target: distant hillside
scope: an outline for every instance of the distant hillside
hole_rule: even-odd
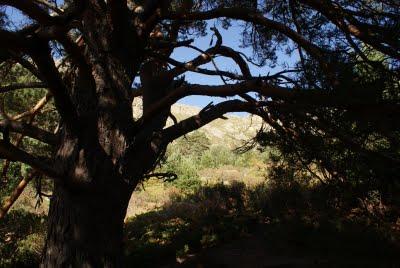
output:
[[[252,138],[260,128],[262,124],[262,119],[256,116],[241,116],[230,114],[232,115],[225,116],[229,119],[218,119],[203,127],[197,131],[203,131],[210,140],[211,144],[228,146],[232,148],[236,147],[242,144],[243,142]],[[194,115],[199,113],[201,109],[200,107],[193,106],[177,103],[172,106],[172,114],[180,121]],[[142,107],[141,99],[137,98],[134,102],[133,107],[134,113],[134,117],[137,118],[141,115]],[[173,121],[169,118],[167,124],[172,126]]]

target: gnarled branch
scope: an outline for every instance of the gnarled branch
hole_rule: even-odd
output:
[[[23,122],[5,119],[6,120],[0,121],[0,131],[3,131],[7,129],[12,132],[14,132],[19,133],[32,138],[43,142],[54,146],[55,145],[57,144],[57,136],[54,134],[34,126]]]
[[[0,140],[0,158],[7,159],[11,161],[18,161],[29,165],[38,171],[52,178],[60,178],[61,174],[57,171],[51,163],[50,159],[42,159],[32,155],[18,148],[10,143]]]
[[[259,79],[250,80],[234,84],[229,84],[217,86],[198,85],[190,84],[184,85],[176,89],[160,100],[154,103],[143,115],[140,121],[145,122],[151,118],[154,114],[177,101],[185,96],[196,95],[222,97],[235,96],[235,95],[244,94],[252,91],[257,92],[266,97],[283,98],[291,98],[294,94],[291,89],[272,85]]]
[[[285,35],[301,46],[306,51],[311,55],[322,63],[325,61],[324,56],[324,51],[303,37],[303,36],[284,24],[267,18],[262,14],[249,9],[233,7],[234,8],[218,8],[211,10],[207,11],[193,12],[185,14],[186,13],[177,13],[171,12],[162,16],[166,19],[170,19],[177,20],[177,19],[194,21],[195,20],[207,20],[219,18],[223,17],[228,18],[240,20],[264,26],[275,30]]]
[[[224,114],[231,112],[246,112],[255,113],[258,107],[264,106],[266,104],[263,102],[251,103],[238,100],[232,100],[228,101],[225,101],[216,105],[210,104],[199,113],[163,130],[161,135],[165,142],[168,143],[172,141],[197,129],[198,129],[216,119],[223,117]]]

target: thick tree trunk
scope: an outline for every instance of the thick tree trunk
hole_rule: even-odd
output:
[[[56,154],[56,158],[65,177],[61,179],[55,180],[48,218],[48,231],[46,243],[43,254],[41,267],[123,267],[123,222],[130,197],[137,180],[129,180],[119,168],[116,157],[124,154],[126,147],[124,142],[120,142],[123,138],[115,139],[114,128],[110,125],[106,125],[96,133],[91,131],[90,127],[81,131],[80,138],[72,138],[68,132],[63,130],[63,141]]]
[[[56,185],[51,202],[48,221],[48,234],[41,267],[123,267],[123,246],[122,242],[123,234],[123,223],[131,191],[120,188],[116,190],[114,185],[108,189],[88,192],[82,191],[73,192],[60,185]]]
[[[60,134],[60,145],[55,155],[55,161],[64,177],[56,181],[49,213],[48,234],[42,260],[41,267],[123,267],[123,222],[131,193],[144,174],[152,170],[159,157],[165,150],[166,144],[159,134],[166,122],[169,111],[169,106],[161,114],[144,122],[134,122],[132,115],[131,91],[132,79],[139,71],[142,61],[143,50],[146,44],[136,37],[125,44],[116,41],[115,37],[119,34],[135,37],[137,31],[129,31],[122,33],[113,28],[104,13],[103,6],[95,1],[83,16],[85,26],[88,30],[85,34],[88,44],[85,49],[85,62],[80,62],[82,66],[72,73],[70,79],[70,96],[77,112],[77,122],[62,122]],[[159,76],[166,67],[151,63],[141,73],[141,80],[144,85],[143,104],[143,113],[167,93],[167,89],[172,81],[160,82]]]

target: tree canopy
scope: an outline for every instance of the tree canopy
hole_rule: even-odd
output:
[[[170,141],[230,111],[245,111],[268,115],[267,107],[285,106],[289,109],[296,109],[300,106],[310,106],[351,111],[355,114],[368,113],[363,119],[386,118],[382,113],[392,113],[397,110],[398,85],[399,35],[398,4],[394,1],[282,1],[278,2],[236,1],[109,1],[68,1],[64,3],[40,1],[2,1],[2,53],[3,69],[16,62],[35,76],[32,81],[21,83],[9,83],[3,81],[1,92],[13,91],[22,88],[48,88],[54,97],[56,107],[63,121],[74,129],[78,129],[82,117],[90,116],[79,108],[86,98],[96,97],[99,92],[88,93],[72,92],[72,76],[84,77],[88,88],[96,84],[97,77],[89,57],[99,57],[103,52],[116,58],[117,63],[107,62],[114,69],[122,68],[124,77],[114,78],[124,89],[112,93],[118,102],[129,104],[133,97],[141,94],[146,86],[146,70],[160,69],[160,86],[170,84],[188,71],[220,76],[226,84],[204,86],[177,82],[148,107],[142,118],[135,123],[127,121],[136,132],[173,103],[187,95],[228,96],[238,96],[243,100],[235,99],[208,107],[198,117],[189,119],[162,131],[166,141]],[[239,21],[242,28],[242,46],[253,47],[253,55],[246,55],[223,45],[223,38],[217,28],[211,28],[217,40],[208,50],[202,51],[191,46],[194,37],[208,32],[207,21],[216,19],[222,27],[229,28],[233,21]],[[299,61],[296,65],[275,74],[253,77],[248,66],[252,58],[259,65],[276,63],[280,50],[299,54]],[[11,147],[1,153],[9,158],[27,162],[52,176],[59,174],[30,155]],[[53,135],[33,126],[25,126],[9,120],[7,126],[11,131],[28,132],[32,137],[48,143],[55,143]],[[200,67],[220,56],[232,58],[240,66],[241,73],[233,73],[228,70],[208,69]],[[181,46],[191,47],[199,52],[199,56],[188,62],[180,62],[170,57],[173,49]],[[20,10],[28,19],[25,25],[19,28],[9,26],[15,19],[6,12],[11,8]],[[130,86],[136,76],[141,76],[140,89],[132,90]],[[363,79],[361,71],[375,74]],[[105,31],[95,34],[100,27],[99,22]],[[111,70],[98,70],[98,72],[109,72],[112,79]],[[95,16],[102,17],[102,21],[96,21]],[[130,109],[122,111],[130,116]],[[380,58],[370,55],[380,53]]]

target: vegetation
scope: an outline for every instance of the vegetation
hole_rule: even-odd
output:
[[[393,208],[382,207],[376,196],[371,196],[365,199],[356,207],[346,195],[337,196],[336,200],[326,197],[330,190],[323,186],[311,187],[299,182],[287,184],[270,181],[256,186],[247,186],[241,181],[228,186],[221,183],[201,187],[189,194],[177,193],[160,209],[137,215],[127,220],[124,238],[127,266],[136,265],[140,267],[155,267],[174,264],[178,261],[190,267],[200,264],[209,267],[217,267],[223,264],[228,265],[241,260],[247,254],[261,254],[262,260],[253,260],[254,265],[267,264],[276,256],[283,256],[282,265],[294,262],[295,268],[305,264],[312,267],[343,267],[352,266],[375,267],[391,267],[399,262],[398,252],[400,235]],[[2,242],[3,266],[16,265],[29,267],[37,263],[40,257],[40,249],[44,242],[45,222],[44,218],[20,212],[13,211],[1,227],[2,233],[7,240]],[[234,241],[238,241],[236,247],[249,241],[257,241],[257,248],[243,249],[245,252],[227,263],[222,263],[228,259],[218,255],[218,248]],[[16,226],[9,222],[21,224]]]
[[[5,92],[2,97],[2,112],[0,114],[0,119],[3,123],[7,119],[13,118],[27,124],[40,124],[45,130],[50,130],[55,128],[58,120],[58,116],[55,110],[54,103],[47,94],[45,90],[40,88],[34,88],[32,89],[24,89],[16,91]],[[23,178],[29,177],[32,172],[32,168],[27,164],[20,162],[14,162],[7,160],[0,160],[1,175],[0,182],[0,200],[3,204],[8,198]],[[22,148],[28,152],[37,154],[42,157],[51,156],[51,151],[48,145],[40,141],[18,133],[11,133],[9,138],[12,143]],[[35,81],[35,77],[19,65],[10,65],[4,64],[2,70],[2,83],[30,83]],[[41,199],[43,185],[43,192],[52,187],[42,174],[36,174],[32,178],[36,180],[38,203]],[[32,103],[36,103],[34,108],[31,107]]]
[[[5,219],[0,222],[0,251],[1,255],[0,262],[0,267],[28,267],[37,266],[40,260],[40,257],[45,238],[46,230],[46,217],[38,215],[21,210],[14,210],[9,213]]]
[[[173,145],[168,148],[165,158],[161,165],[160,171],[167,173],[175,173],[178,177],[171,182],[182,190],[191,190],[201,185],[200,176],[200,172],[207,169],[214,171],[220,167],[232,166],[236,168],[252,168],[256,162],[265,164],[268,156],[268,152],[261,153],[255,150],[251,150],[244,153],[236,152],[225,145],[217,144],[212,145],[206,135],[202,132],[197,131],[179,139]],[[206,174],[211,179],[217,179],[214,174]],[[257,176],[262,176],[265,174],[261,174]]]
[[[154,187],[161,182],[149,181],[142,191],[153,201],[161,201],[160,207],[146,209],[143,203],[136,208],[140,213],[127,219],[124,237],[127,266],[152,267],[167,265],[178,265],[189,267],[200,265],[215,267],[223,265],[232,266],[247,254],[262,254],[263,258],[254,262],[254,265],[269,264],[274,257],[284,255],[279,261],[284,265],[290,263],[297,267],[335,267],[340,266],[391,267],[400,261],[397,253],[400,248],[400,236],[398,206],[384,203],[377,188],[361,196],[351,189],[321,181],[303,165],[278,150],[249,151],[241,155],[221,145],[212,145],[203,132],[196,132],[179,140],[170,147],[162,164],[160,170],[175,172],[178,176],[174,182],[165,182],[161,189]],[[46,232],[46,217],[33,214],[22,207],[11,212],[0,227],[2,242],[2,267],[30,267],[38,264]],[[254,168],[254,161],[261,159],[269,165],[268,176],[256,184],[239,176],[230,181],[225,176],[221,182],[216,178],[215,170],[220,167],[226,168],[230,166],[238,168],[248,165]],[[224,263],[222,254],[233,254],[229,246],[231,242],[236,249],[243,243],[256,243],[257,249],[243,249],[244,253]],[[201,169],[210,169],[213,179],[202,185],[199,174]],[[202,161],[205,155],[214,157],[212,161]],[[168,198],[163,200],[162,196],[168,194]],[[187,148],[187,142],[193,146]]]
[[[268,256],[285,256],[289,258],[281,264],[290,264],[290,258],[306,258],[309,265],[314,265],[316,260],[321,264],[316,267],[342,267],[354,263],[358,266],[374,267],[378,264],[382,267],[389,267],[399,261],[397,254],[399,234],[392,231],[393,222],[387,225],[381,225],[382,221],[377,218],[381,216],[387,217],[391,212],[387,211],[381,215],[370,216],[366,210],[354,209],[348,203],[338,206],[325,198],[326,188],[310,188],[299,185],[290,186],[262,184],[255,187],[247,187],[242,183],[236,183],[230,186],[219,184],[200,188],[192,194],[184,196],[178,195],[161,209],[134,217],[128,221],[126,231],[128,252],[130,263],[140,263],[144,268],[167,263],[174,263],[177,257],[188,262],[188,268],[198,263],[211,267],[220,267],[225,256],[216,255],[207,258],[200,255],[191,261],[190,255],[211,247],[212,253],[216,245],[225,244],[233,240],[243,241],[252,236],[261,236],[262,247],[257,251],[267,255],[265,266],[268,262]],[[253,259],[254,266],[264,264]],[[366,202],[376,202],[373,197]],[[373,209],[378,209],[377,204],[372,204]],[[237,259],[230,262],[232,266]]]
[[[271,242],[278,233],[274,248],[279,249],[288,229],[295,243],[282,243],[288,250],[298,243],[320,256],[331,257],[308,245],[308,238],[315,238],[318,245],[326,245],[320,239],[339,238],[340,247],[334,242],[325,249],[345,256],[343,243],[349,246],[348,252],[390,257],[397,247],[400,156],[399,130],[400,10],[397,1],[334,0],[240,1],[71,0],[65,1],[30,0],[26,1],[0,0],[0,118],[1,198],[13,191],[8,202],[1,211],[2,219],[30,180],[34,180],[38,201],[51,193],[51,204],[48,212],[46,238],[42,236],[42,218],[14,211],[2,223],[3,265],[31,264],[39,261],[37,244],[45,242],[40,261],[42,267],[120,267],[125,265],[125,251],[142,253],[128,255],[128,261],[147,264],[144,253],[159,247],[157,240],[173,255],[173,251],[181,257],[260,227]],[[265,124],[255,139],[239,150],[244,154],[240,156],[225,148],[212,145],[202,133],[188,134],[231,112],[246,112],[261,117]],[[161,210],[133,219],[125,232],[123,228],[127,205],[132,194],[146,179],[157,177],[169,181],[174,177],[179,177],[171,183],[182,192]],[[270,160],[266,185],[257,187],[234,184],[202,185],[200,171],[231,165],[249,167],[258,158]],[[171,112],[171,106],[180,99],[193,95],[229,98],[220,102],[207,105],[197,114],[179,121]],[[195,84],[184,76],[189,72],[220,78],[222,83]],[[183,48],[193,50],[193,58],[182,63],[173,52]],[[140,118],[133,118],[132,101],[140,96],[144,102]],[[225,46],[226,32],[236,34],[240,31],[240,46]],[[218,57],[226,57],[237,66],[233,71],[218,65]],[[212,39],[207,48],[196,47],[194,40],[200,36]],[[13,214],[21,233],[9,231]],[[353,226],[359,226],[367,238],[362,240]],[[255,151],[256,147],[272,152],[271,156]],[[181,203],[185,216],[175,210]],[[183,244],[181,234],[190,240]],[[166,126],[169,117],[175,124]],[[167,149],[175,141],[179,146]],[[175,217],[165,217],[166,211]]]

